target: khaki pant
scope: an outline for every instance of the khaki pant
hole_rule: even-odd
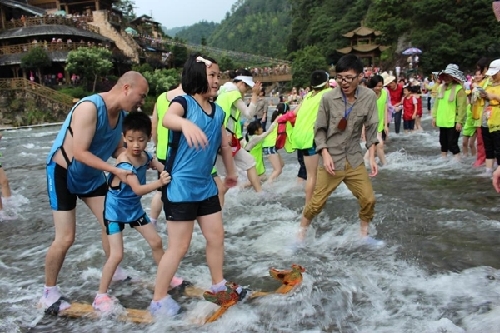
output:
[[[372,220],[374,215],[375,199],[371,181],[369,178],[365,165],[363,164],[354,169],[347,162],[345,170],[335,170],[335,176],[330,175],[322,166],[318,168],[316,186],[311,201],[305,207],[303,211],[303,216],[309,220],[311,220],[321,212],[328,198],[335,189],[339,186],[341,182],[344,182],[348,188],[358,200],[360,207],[359,217],[361,221],[368,222]]]

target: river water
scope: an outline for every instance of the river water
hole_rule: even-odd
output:
[[[409,135],[392,135],[387,146],[389,166],[382,168],[373,182],[377,198],[376,215],[370,232],[387,242],[387,247],[374,252],[358,246],[355,240],[358,232],[357,203],[343,184],[329,199],[325,210],[314,222],[314,229],[308,236],[309,246],[292,258],[286,249],[296,230],[304,200],[303,190],[296,185],[297,164],[294,155],[287,155],[284,173],[264,201],[250,191],[233,189],[228,194],[224,214],[226,233],[225,277],[256,289],[271,290],[278,286],[267,274],[268,267],[287,268],[294,262],[307,267],[302,286],[289,296],[270,296],[231,308],[219,321],[203,327],[195,322],[214,307],[204,300],[184,300],[183,304],[188,310],[183,319],[163,321],[147,326],[106,320],[73,319],[44,316],[35,306],[43,288],[45,252],[53,238],[53,228],[47,195],[44,162],[58,128],[52,127],[6,131],[1,142],[3,163],[15,194],[10,210],[18,213],[18,220],[0,222],[0,332],[336,332],[438,333],[443,332],[500,332],[500,247],[499,196],[493,191],[490,180],[479,175],[480,171],[472,168],[470,158],[458,163],[439,159],[438,132],[430,127],[430,118],[424,118],[426,132]],[[78,204],[76,242],[69,252],[59,278],[61,290],[74,301],[92,302],[98,286],[103,259],[98,224],[84,205]],[[110,288],[124,306],[146,309],[153,293],[146,285],[154,282],[155,270],[147,244],[133,229],[124,230],[125,242],[124,267],[135,277],[145,283],[116,283]],[[196,227],[189,252],[177,273],[204,289],[209,287],[210,279],[204,256],[204,238]],[[142,200],[149,211],[151,194]],[[165,237],[165,227],[162,223],[160,230]]]

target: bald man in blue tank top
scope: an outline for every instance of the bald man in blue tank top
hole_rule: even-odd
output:
[[[126,112],[136,111],[143,104],[148,91],[148,82],[139,72],[127,72],[120,78],[115,86],[108,92],[97,94],[84,98],[76,104],[69,113],[58,134],[47,159],[47,186],[50,204],[52,209],[55,229],[55,238],[48,250],[45,263],[45,285],[43,295],[40,300],[40,306],[53,312],[62,311],[70,306],[70,301],[63,297],[57,286],[57,278],[67,252],[75,239],[77,198],[81,199],[90,209],[97,219],[102,229],[102,243],[105,254],[109,255],[109,245],[103,219],[104,199],[108,189],[104,172],[109,172],[124,182],[131,172],[106,163],[111,156],[115,157],[123,151],[122,122]],[[122,270],[116,270],[114,281],[128,278]]]

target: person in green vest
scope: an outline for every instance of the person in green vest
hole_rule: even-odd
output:
[[[450,64],[438,75],[442,82],[443,82],[439,88],[435,103],[432,110],[432,125],[439,128],[440,132],[439,138],[441,147],[441,154],[443,158],[447,158],[447,153],[451,152],[456,159],[460,160],[460,149],[458,141],[462,127],[466,120],[467,100],[467,96],[465,91],[462,86],[466,79],[463,73],[456,64]]]
[[[162,120],[172,100],[178,96],[185,95],[179,77],[177,87],[167,92],[162,93],[158,98],[153,110],[152,119],[152,141],[154,146],[154,150],[157,158],[160,163],[165,164],[167,154],[169,131],[168,129],[162,126]],[[158,218],[163,208],[162,197],[162,189],[160,186],[152,199],[150,217],[152,223],[156,226]],[[161,175],[158,172],[158,177]]]
[[[395,79],[393,76],[389,76],[385,79],[379,75],[375,75],[368,81],[368,87],[374,91],[377,96],[377,101],[378,119],[379,121],[377,129],[377,137],[378,143],[376,147],[376,154],[380,161],[381,165],[386,165],[387,162],[384,150],[384,144],[383,135],[384,131],[387,137],[388,133],[387,111],[388,107],[388,91],[385,89],[383,89],[385,83],[391,82]],[[367,151],[364,157],[365,161],[369,160],[369,152]],[[364,135],[364,127],[363,129],[363,137]]]
[[[303,157],[307,175],[305,190],[305,202],[307,204],[311,200],[316,182],[316,177],[319,158],[314,140],[314,127],[317,117],[318,109],[322,98],[325,93],[332,90],[329,85],[329,74],[324,70],[314,71],[311,75],[311,86],[312,90],[304,97],[301,103],[293,112],[296,116],[296,118],[291,138],[292,144],[292,148],[300,151]]]
[[[243,139],[241,121],[241,114],[247,119],[252,119],[256,112],[258,97],[262,87],[260,82],[254,82],[250,72],[247,70],[238,70],[230,76],[233,78],[232,82],[227,82],[220,87],[216,102],[225,112],[225,119],[224,124],[228,133],[228,141],[232,145],[234,161],[238,169],[246,171],[248,179],[256,192],[262,192],[261,182],[256,169],[256,162],[254,158],[251,154],[241,147],[241,142]],[[226,171],[221,159],[217,159],[216,165],[218,173],[225,177]],[[243,100],[243,95],[251,88],[252,94],[250,104],[247,106]]]
[[[273,132],[274,134],[278,122],[274,121],[273,122],[267,132],[263,132],[262,122],[259,120],[253,120],[247,127],[246,142],[245,149],[255,158],[256,162],[256,169],[259,177],[262,179],[265,177],[266,170],[263,157],[263,143]]]

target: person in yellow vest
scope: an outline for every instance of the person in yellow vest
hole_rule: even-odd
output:
[[[440,132],[439,140],[441,147],[441,154],[445,159],[450,151],[457,160],[460,158],[460,149],[458,141],[464,123],[465,125],[467,105],[467,96],[465,91],[462,86],[466,79],[463,73],[461,72],[456,64],[449,64],[444,71],[439,74],[439,79],[443,82],[440,87],[432,111],[432,125],[439,128]]]
[[[219,90],[216,102],[225,112],[225,119],[224,124],[228,133],[228,141],[232,145],[234,161],[238,169],[247,172],[248,179],[257,193],[262,191],[261,183],[256,168],[256,162],[254,158],[251,154],[241,147],[240,141],[244,139],[242,134],[241,115],[248,119],[252,119],[256,112],[258,96],[262,88],[261,82],[254,82],[250,72],[246,70],[237,70],[232,81],[228,82],[221,86]],[[216,163],[217,171],[221,176],[225,176],[226,171],[221,159],[219,157]],[[252,92],[252,98],[248,107],[243,100],[243,96],[250,88]]]
[[[152,119],[152,139],[156,156],[159,162],[165,165],[167,153],[169,133],[168,129],[162,126],[162,120],[171,102],[175,97],[185,95],[184,91],[182,90],[182,86],[179,78],[178,86],[170,91],[162,93],[158,98],[153,110]],[[156,226],[157,224],[157,220],[163,208],[162,197],[162,189],[160,186],[152,199],[150,217],[152,223]],[[160,173],[158,173],[158,177],[160,177]]]
[[[486,102],[483,113],[483,127],[482,131],[483,137],[483,142],[486,153],[486,160],[487,172],[488,168],[492,168],[494,159],[496,158],[497,164],[500,165],[500,59],[492,61],[485,75],[490,77],[490,80],[485,88],[479,91],[480,95]],[[486,123],[486,128],[484,128],[484,123]]]
[[[380,161],[381,165],[386,165],[387,162],[384,150],[384,146],[383,133],[388,134],[387,110],[388,108],[388,91],[382,87],[393,81],[396,77],[388,75],[385,79],[379,75],[374,75],[368,83],[368,88],[372,89],[377,96],[377,101],[378,119],[379,121],[377,129],[377,139],[379,143],[377,145],[376,154]],[[369,159],[369,151],[367,151],[364,157],[365,161]],[[363,137],[365,137],[364,129],[363,127]]]
[[[314,126],[317,119],[318,109],[322,98],[325,93],[332,90],[328,84],[329,78],[329,74],[324,71],[320,70],[312,72],[310,81],[312,90],[304,97],[301,103],[293,112],[296,116],[295,122],[291,138],[292,142],[292,148],[300,151],[303,157],[307,176],[305,190],[305,205],[311,200],[316,182],[316,178],[319,158],[314,140]]]

